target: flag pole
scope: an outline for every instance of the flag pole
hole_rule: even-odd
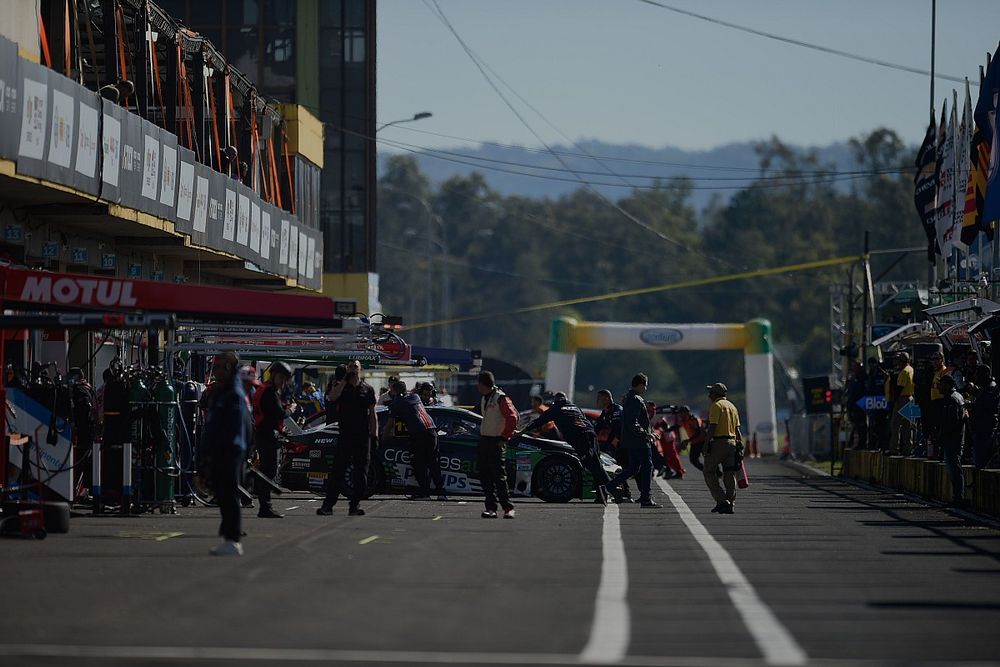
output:
[[[930,116],[933,122],[935,117],[934,100],[935,68],[936,26],[936,0],[932,0],[931,33],[931,39],[930,88]],[[931,289],[937,284],[937,259],[932,255],[928,269],[928,297],[930,302],[930,297]]]

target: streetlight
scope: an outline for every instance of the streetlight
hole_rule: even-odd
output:
[[[432,117],[433,113],[426,111],[422,112],[415,113],[411,118],[398,119],[384,124],[380,127],[376,129],[376,133],[392,125],[417,121]]]

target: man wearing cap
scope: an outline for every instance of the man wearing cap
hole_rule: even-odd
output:
[[[738,411],[734,404],[727,400],[728,388],[722,383],[716,383],[706,387],[711,402],[706,437],[703,472],[706,483],[716,503],[713,513],[733,514],[736,495],[736,475],[742,460],[743,444]],[[719,470],[721,466],[724,490],[719,481]]]
[[[254,424],[254,442],[259,456],[259,471],[271,480],[277,475],[278,433],[283,432],[285,428],[284,421],[288,414],[280,399],[281,392],[291,377],[292,371],[288,365],[278,360],[269,367],[270,380],[262,385],[255,394],[253,402]],[[258,512],[258,518],[283,518],[282,514],[276,512],[271,505],[271,488],[263,484],[255,484],[260,505]]]
[[[901,352],[896,355],[895,372],[887,378],[885,387],[887,400],[892,407],[890,426],[890,453],[907,455],[911,453],[913,447],[915,432],[915,426],[910,420],[900,414],[901,410],[911,402],[914,392],[914,370],[910,363],[909,353]]]
[[[512,438],[520,436],[524,432],[539,429],[546,424],[554,423],[560,434],[574,449],[584,467],[590,472],[597,495],[595,502],[607,505],[608,493],[606,487],[609,480],[606,472],[601,464],[595,430],[590,421],[578,407],[569,401],[565,393],[557,392],[545,411],[522,429],[513,433]]]
[[[632,379],[631,388],[626,394],[622,403],[622,429],[621,444],[628,452],[628,465],[608,483],[607,487],[613,494],[616,502],[622,502],[622,492],[619,487],[630,477],[635,476],[640,493],[640,503],[642,508],[657,508],[662,507],[653,501],[650,494],[652,471],[652,448],[653,436],[650,429],[650,422],[645,401],[641,394],[648,389],[648,378],[644,373],[638,373]]]

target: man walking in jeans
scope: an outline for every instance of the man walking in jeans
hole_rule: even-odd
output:
[[[485,511],[481,514],[482,518],[497,518],[498,505],[504,509],[504,519],[513,519],[515,515],[514,506],[510,501],[505,468],[507,442],[516,429],[518,415],[511,400],[495,383],[494,375],[488,371],[482,371],[478,377],[478,388],[481,398],[480,410],[482,418],[477,454],[479,474],[485,498]]]

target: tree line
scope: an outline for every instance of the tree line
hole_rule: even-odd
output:
[[[912,167],[915,153],[894,131],[882,128],[849,141],[856,166],[847,172],[821,162],[814,150],[800,150],[774,137],[755,146],[760,168],[755,180],[726,199],[719,195],[700,211],[691,204],[692,192],[707,183],[683,177],[657,182],[610,202],[585,187],[555,199],[503,196],[491,189],[483,174],[473,173],[432,185],[411,156],[391,156],[379,182],[377,259],[383,308],[410,324],[491,314],[487,317],[408,331],[404,336],[416,345],[473,348],[515,364],[536,375],[543,376],[551,319],[565,315],[593,321],[652,322],[741,322],[758,317],[768,318],[783,361],[804,375],[830,372],[830,285],[847,281],[848,266],[679,290],[524,313],[511,313],[518,308],[579,297],[861,253],[864,231],[869,230],[872,249],[923,246],[925,239],[913,203]],[[576,392],[605,387],[621,390],[635,371],[642,368],[651,376],[651,397],[658,402],[701,403],[704,384],[724,380],[739,398],[743,385],[742,352],[657,352],[580,351]],[[916,254],[892,268],[886,279],[915,279],[926,272],[924,258]]]

